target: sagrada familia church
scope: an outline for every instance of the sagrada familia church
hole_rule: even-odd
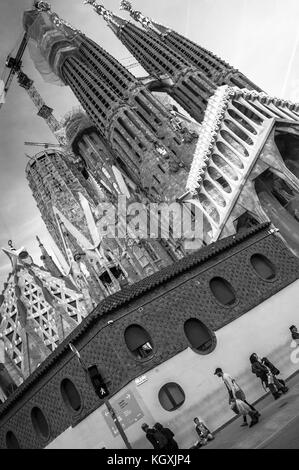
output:
[[[36,264],[25,247],[17,248],[11,243],[3,250],[11,262],[11,269],[0,297],[0,448],[146,448],[148,444],[140,428],[142,422],[162,422],[175,429],[182,448],[190,448],[196,437],[190,423],[197,414],[203,415],[213,430],[230,420],[230,411],[221,406],[224,391],[212,375],[216,365],[231,369],[247,387],[252,401],[264,394],[258,384],[250,382],[248,358],[252,348],[273,356],[289,376],[296,370],[286,357],[288,324],[296,323],[299,269],[299,105],[270,96],[234,67],[186,37],[135,10],[129,1],[121,0],[121,7],[131,19],[120,17],[93,0],[86,0],[87,7],[92,7],[103,27],[105,23],[149,75],[138,78],[99,45],[55,13],[47,2],[39,1],[22,18],[33,63],[46,82],[69,87],[81,105],[58,121],[23,70],[18,71],[18,80],[59,143],[32,156],[26,166],[26,177],[41,216],[68,269],[61,267],[37,236],[43,266]],[[193,219],[201,213],[201,230],[197,249],[190,249],[188,235],[163,237],[133,237],[128,229],[124,237],[103,237],[99,229],[103,215],[99,209],[103,203],[117,208],[120,196],[125,196],[127,204],[176,204]],[[132,216],[118,213],[117,225],[126,227]]]

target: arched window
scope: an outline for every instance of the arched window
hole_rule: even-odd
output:
[[[250,261],[252,266],[256,272],[262,279],[266,280],[270,280],[274,279],[276,274],[275,272],[275,268],[272,262],[267,258],[263,255],[259,254],[253,254],[255,255],[251,256]]]
[[[224,305],[229,306],[235,303],[236,299],[236,297],[233,288],[229,282],[223,278],[219,277],[214,277],[210,282],[210,288],[213,294],[218,301],[219,302]]]
[[[37,407],[34,407],[31,412],[31,419],[33,427],[35,431],[40,437],[44,439],[48,439],[50,432],[48,423],[41,409]]]
[[[212,351],[215,346],[215,336],[211,330],[203,323],[200,320],[193,318],[187,320],[184,324],[184,331],[187,338],[192,348],[201,353],[205,354]]]
[[[152,355],[153,351],[153,347],[151,338],[147,331],[142,327],[138,325],[130,325],[125,331],[124,336],[126,344],[128,348],[134,355],[140,359],[142,359]]]
[[[74,384],[70,379],[66,378],[62,380],[60,388],[62,397],[65,404],[75,411],[79,411],[81,407],[81,400],[80,395],[77,389]]]
[[[179,408],[184,403],[185,399],[185,394],[182,388],[177,383],[171,382],[164,385],[160,390],[158,395],[159,401],[161,405],[165,410],[169,411],[173,411]]]
[[[8,431],[6,434],[6,445],[7,449],[19,449],[21,448],[16,436],[15,435],[12,431]]]

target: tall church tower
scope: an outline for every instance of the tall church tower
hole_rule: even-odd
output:
[[[95,207],[99,201],[99,195],[94,187],[82,174],[63,152],[56,149],[49,149],[40,152],[30,159],[26,168],[26,176],[31,190],[43,220],[54,241],[62,253],[66,254],[56,222],[53,211],[53,206],[60,208],[62,212],[66,214],[79,229],[86,233],[86,230],[82,221],[82,213],[78,194],[82,193]]]
[[[225,85],[236,86],[241,88],[254,89],[258,91],[262,91],[259,87],[248,79],[245,75],[211,52],[182,35],[171,29],[156,22],[142,14],[142,12],[133,9],[132,4],[127,0],[121,0],[120,4],[120,8],[129,12],[130,16],[136,21],[140,23],[149,36],[157,38],[168,47],[172,49],[175,53],[182,55],[189,64],[195,66],[200,70],[217,86]]]
[[[93,0],[88,0],[88,3],[92,5],[97,14],[101,15],[112,30],[147,72],[153,77],[161,80],[161,89],[166,90],[172,98],[178,102],[198,123],[202,121],[209,97],[214,93],[216,86],[203,71],[186,60],[183,55],[175,51],[162,41],[158,35],[154,34],[149,34],[144,30],[129,22],[115,15]]]
[[[74,109],[65,116],[64,121],[65,132],[70,146],[75,156],[79,158],[90,177],[92,176],[105,194],[107,200],[115,201],[122,188],[123,193],[130,197],[128,190],[122,183],[121,178],[125,178],[127,187],[128,185],[137,195],[139,187],[130,179],[125,167],[123,168],[121,160],[111,150],[108,143],[104,141],[97,128],[82,109]]]
[[[169,178],[182,168],[188,169],[191,162],[194,145],[186,142],[181,132],[172,125],[168,112],[164,107],[144,86],[113,58],[108,53],[78,32],[67,26],[50,8],[45,2],[37,2],[37,9],[25,12],[24,17],[24,26],[29,36],[39,50],[43,63],[55,77],[70,87],[89,116],[97,126],[101,134],[122,161],[133,180],[142,185],[153,199],[159,194],[159,182],[166,172]],[[151,187],[147,187],[146,171],[149,160],[157,162],[151,171],[156,177],[156,185],[152,182]]]

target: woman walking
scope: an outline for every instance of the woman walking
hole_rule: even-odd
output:
[[[263,363],[259,358],[256,353],[252,353],[249,359],[251,364],[251,370],[257,377],[261,379],[263,385],[270,390],[275,400],[276,400],[280,397],[282,393],[286,393],[288,391],[287,387],[284,387],[275,377],[268,366]]]

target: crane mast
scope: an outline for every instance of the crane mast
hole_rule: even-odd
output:
[[[58,141],[61,146],[66,145],[66,139],[64,130],[60,123],[53,114],[53,109],[47,106],[39,93],[35,87],[33,82],[23,71],[19,70],[18,75],[18,82],[20,86],[26,90],[29,96],[38,110],[37,115],[43,118],[54,135]]]
[[[64,146],[66,143],[65,131],[59,121],[53,116],[53,109],[46,105],[46,104],[35,87],[32,80],[21,70],[22,64],[22,58],[26,48],[28,41],[27,33],[25,33],[23,37],[15,57],[8,55],[6,62],[6,67],[10,69],[9,74],[5,82],[3,91],[5,96],[9,89],[15,74],[17,74],[19,85],[26,90],[38,111],[37,115],[43,118],[58,141],[60,145]],[[0,109],[3,103],[0,103]]]

